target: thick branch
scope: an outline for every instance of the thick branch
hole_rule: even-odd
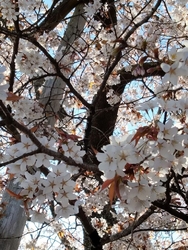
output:
[[[102,249],[101,240],[100,235],[99,237],[98,233],[96,229],[95,230],[91,223],[89,219],[86,215],[82,208],[80,206],[79,211],[80,212],[76,215],[78,219],[79,219],[83,226],[86,234],[88,235],[91,241],[93,248],[94,249]]]
[[[46,18],[44,19],[38,27],[37,29],[41,31],[45,31],[45,32],[53,30],[73,9],[79,4],[81,3],[81,1],[75,0],[65,0],[61,2],[60,3],[54,10],[50,11]]]
[[[95,105],[95,111],[93,112],[92,119],[90,116],[88,119],[88,124],[85,141],[88,145],[93,147],[98,150],[104,145],[109,143],[109,136],[112,135],[115,125],[117,117],[118,110],[120,105],[120,102],[112,107],[107,101],[107,97],[106,96],[109,88],[105,88],[98,97],[98,101]],[[126,85],[132,81],[147,77],[158,76],[163,76],[164,72],[162,71],[158,62],[149,62],[142,65],[146,72],[144,76],[134,76],[131,71],[127,72],[123,69],[119,71],[120,77],[120,83],[112,87],[117,95],[121,96],[123,92]],[[138,65],[133,65],[133,68],[137,66]],[[149,68],[151,73],[148,72]]]
[[[156,209],[156,207],[155,206],[151,206],[146,212],[135,221],[127,228],[123,230],[119,233],[118,233],[106,238],[107,239],[102,240],[102,244],[104,245],[104,244],[115,241],[132,233],[134,229],[140,225],[152,215]]]
[[[170,206],[170,205],[163,203],[165,202],[159,201],[154,201],[153,204],[154,205],[159,208],[164,210],[165,211],[169,213],[175,217],[180,219],[188,223],[188,215],[180,211],[176,210],[171,207]]]

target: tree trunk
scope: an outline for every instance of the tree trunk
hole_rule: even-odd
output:
[[[3,195],[2,201],[3,202],[1,203],[6,205],[4,210],[2,219],[0,221],[0,249],[3,250],[17,250],[19,246],[22,235],[26,221],[25,210],[24,212],[23,205],[23,201],[21,200],[16,199],[9,195],[7,191],[5,191]],[[13,192],[15,193],[19,193],[21,191],[17,182],[17,184],[12,183],[14,182],[13,178],[9,183],[7,188]]]

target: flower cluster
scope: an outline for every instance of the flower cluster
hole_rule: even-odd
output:
[[[182,130],[179,131],[177,127],[173,125],[173,121],[170,119],[164,124],[159,122],[154,126],[148,126],[138,129],[134,136],[130,135],[126,138],[118,140],[111,136],[111,143],[102,147],[103,153],[97,153],[96,157],[100,163],[99,168],[104,174],[105,178],[108,180],[113,180],[110,182],[118,183],[121,200],[121,206],[125,209],[131,212],[138,211],[143,211],[145,207],[148,207],[152,201],[163,197],[165,190],[163,183],[166,179],[166,176],[172,167],[175,173],[181,173],[181,169],[188,163],[187,146],[188,134],[186,133],[182,134]],[[185,152],[181,153],[178,158],[176,152]]]
[[[63,144],[62,147],[65,156],[70,157],[76,161],[76,162],[81,163],[83,162],[82,156],[83,157],[85,153],[85,151],[81,150],[80,151],[80,146],[76,145],[75,142],[70,140],[70,141],[67,142],[67,144]]]
[[[20,183],[20,187],[23,188],[19,194],[23,199],[32,201],[33,205],[41,204],[49,200],[55,200],[56,203],[55,208],[56,214],[56,218],[65,217],[63,218],[68,218],[69,216],[78,212],[78,207],[76,203],[71,206],[69,201],[78,199],[74,193],[75,183],[71,178],[71,175],[68,171],[66,164],[64,162],[54,165],[52,162],[53,158],[45,154],[39,153],[41,154],[32,154],[28,156],[22,158],[22,159],[10,164],[7,173],[15,175],[15,181]],[[6,160],[10,160],[20,156],[26,153],[32,152],[38,148],[34,144],[27,136],[23,135],[21,137],[21,142],[13,145],[6,152],[7,156]],[[39,213],[35,210],[31,210],[32,217],[32,221],[36,221],[41,222],[46,220],[44,213]],[[39,140],[45,147],[49,148],[53,148],[55,140],[51,139],[50,140],[44,137],[39,138]],[[72,147],[72,157],[74,152],[75,160],[79,162],[80,158],[79,154],[83,156],[83,151],[80,151],[80,149],[77,145],[75,153]],[[49,173],[45,176],[41,174],[41,166],[45,167]],[[68,145],[71,145],[70,141]]]
[[[18,13],[15,9],[15,3],[10,2],[12,1],[6,0],[2,2],[1,3],[0,5],[1,13],[4,19],[11,21],[13,20],[11,19],[16,20],[19,13],[19,11]]]
[[[124,169],[125,165],[128,164],[134,164],[139,163],[142,159],[140,155],[136,152],[134,147],[131,144],[119,142],[116,141],[115,138],[111,138],[111,142],[113,143],[102,147],[103,153],[97,153],[96,157],[99,162],[100,162],[99,166],[99,170],[103,171],[107,179],[111,179],[114,178],[115,174],[122,176],[122,177],[125,176]]]
[[[24,97],[16,101],[11,104],[13,111],[15,120],[16,119],[19,121],[25,122],[25,124],[31,123],[32,121],[32,125],[33,125],[40,122],[43,118],[44,119],[43,109],[38,102],[35,101],[26,97]]]
[[[36,76],[42,74],[42,72],[41,67],[45,68],[45,59],[38,51],[33,49],[32,47],[30,48],[26,48],[22,45],[21,44],[22,50],[22,52],[18,53],[16,57],[16,63],[18,70],[30,76],[31,77]]]
[[[161,64],[161,66],[162,70],[166,73],[164,77],[163,78],[163,83],[165,83],[169,81],[172,85],[177,85],[179,77],[182,76],[186,77],[187,76],[188,76],[187,68],[188,60],[188,47],[185,47],[181,49],[177,50],[175,46],[168,52],[168,55],[169,59],[173,62],[172,64],[164,63]]]
[[[92,3],[88,3],[90,4],[85,5],[84,9],[86,13],[86,16],[91,17],[101,8],[102,4],[100,0],[97,0]]]

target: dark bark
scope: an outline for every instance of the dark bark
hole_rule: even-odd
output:
[[[143,66],[146,72],[144,76],[133,76],[131,71],[127,72],[123,69],[119,72],[120,76],[120,83],[116,85],[112,86],[106,86],[103,91],[98,98],[96,105],[92,109],[90,117],[88,119],[88,125],[86,130],[86,134],[85,138],[86,146],[92,147],[99,151],[103,145],[109,144],[109,136],[113,134],[114,128],[116,123],[118,110],[120,106],[120,102],[113,107],[108,104],[106,95],[109,88],[112,88],[117,95],[121,96],[123,92],[126,85],[132,81],[147,77],[159,76],[163,76],[164,72],[160,68],[159,62],[152,62],[150,63],[145,63]],[[148,73],[149,68],[152,73]],[[132,66],[136,67],[137,65]]]

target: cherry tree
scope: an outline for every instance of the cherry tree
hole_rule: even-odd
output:
[[[184,249],[188,246],[187,223],[188,188],[187,184],[188,172],[188,107],[187,103],[188,53],[187,20],[188,10],[186,1],[166,0],[131,1],[121,0],[56,0],[48,2],[37,0],[22,0],[16,1],[4,0],[0,5],[0,87],[1,171],[0,238],[0,248],[5,250],[28,249],[96,249]],[[38,222],[37,236],[29,242],[20,242],[23,234],[29,233],[28,226]],[[48,238],[58,237],[60,243],[42,243],[40,233],[43,229]],[[64,222],[71,221],[71,225]]]

